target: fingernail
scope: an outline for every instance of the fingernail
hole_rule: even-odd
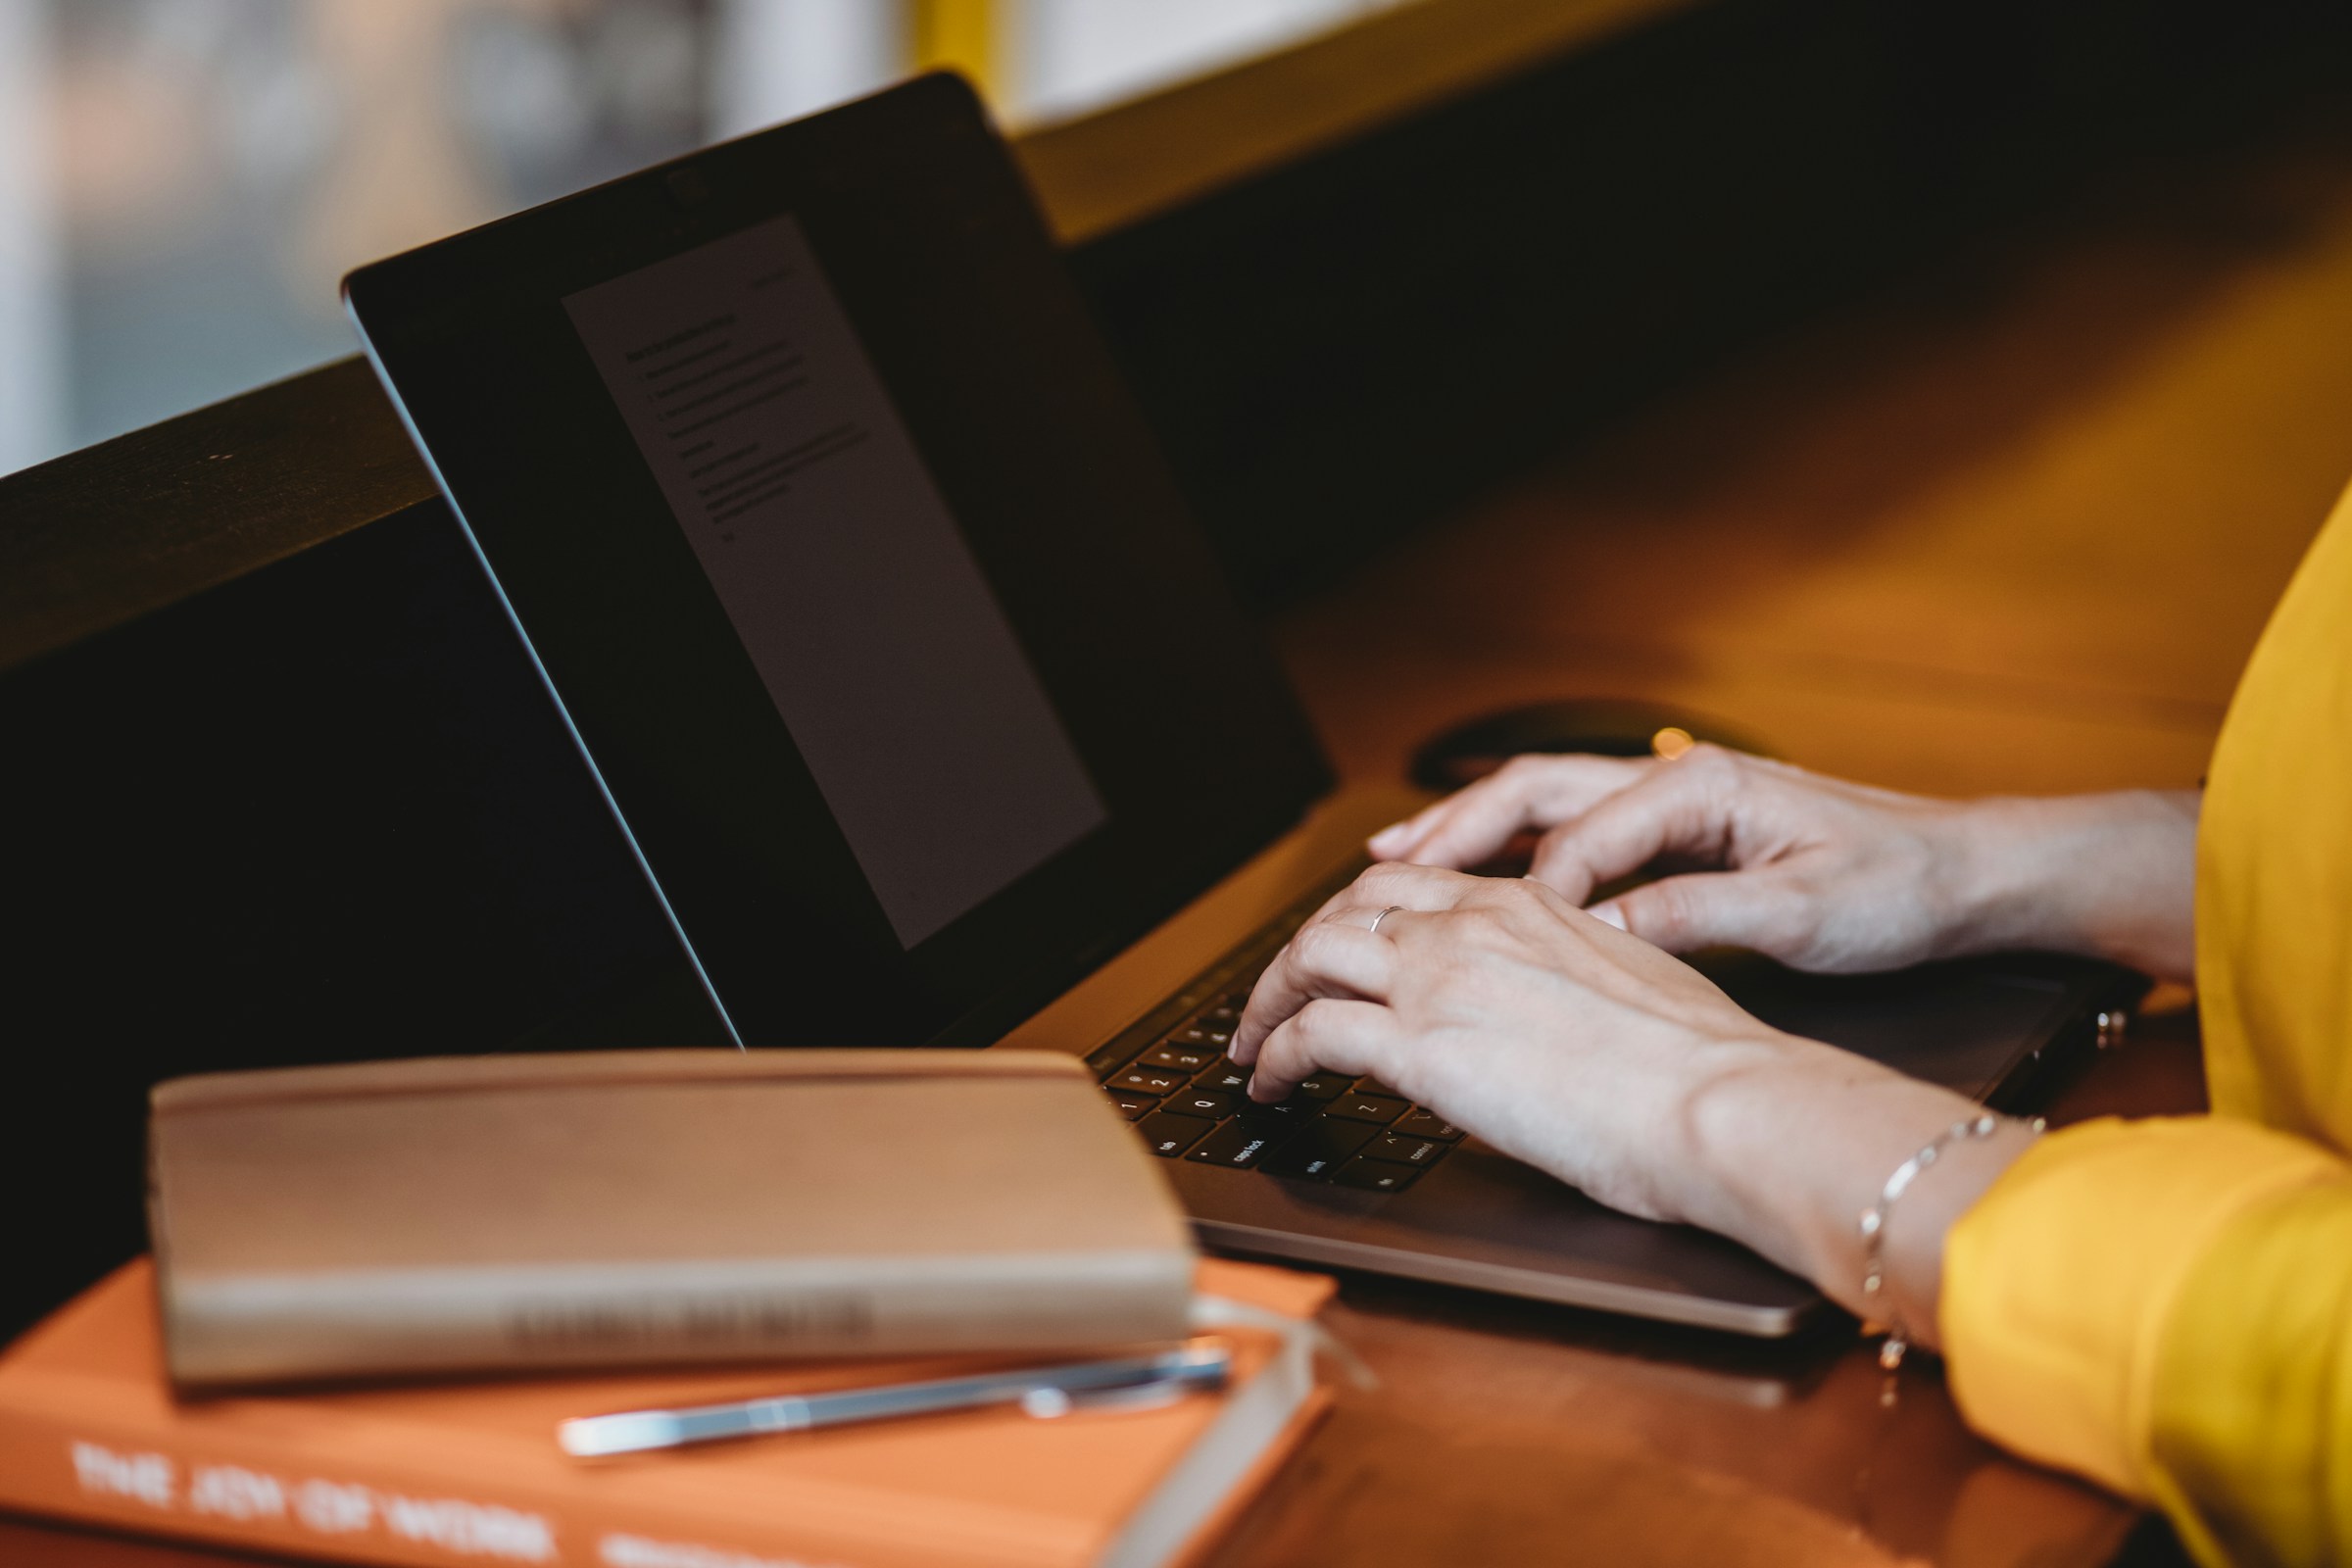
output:
[[[1384,855],[1402,848],[1411,841],[1410,822],[1400,822],[1381,830],[1368,841],[1368,847],[1376,853]]]
[[[1253,1073],[1246,1089],[1247,1096],[1253,1101],[1262,1101],[1263,1097],[1258,1094],[1259,1084],[1256,1077]]]
[[[1597,919],[1621,931],[1629,930],[1625,917],[1620,909],[1613,902],[1592,907],[1588,912]]]

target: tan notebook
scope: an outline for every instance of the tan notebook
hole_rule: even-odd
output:
[[[436,1059],[219,1075],[168,1082],[153,1094],[151,1210],[172,1376],[184,1388],[356,1375],[927,1351],[1057,1349],[1183,1336],[1193,1260],[1187,1226],[1151,1158],[1076,1061],[1051,1053],[863,1051],[677,1051]]]
[[[558,1422],[577,1415],[796,1393],[1029,1363],[1037,1357],[840,1363],[243,1395],[177,1402],[163,1375],[151,1276],[143,1259],[112,1277],[0,1356],[0,1507],[307,1558],[431,1568],[1147,1568],[1190,1555],[1292,1448],[1329,1398],[1314,1383],[1305,1321],[1331,1294],[1328,1279],[1214,1260],[1200,1263],[1199,1287],[1256,1322],[1217,1330],[1235,1349],[1232,1385],[1161,1407],[1037,1420],[1006,1406],[583,1463],[564,1456],[554,1440]]]

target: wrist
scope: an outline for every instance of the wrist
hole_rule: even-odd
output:
[[[2134,791],[2092,796],[1986,800],[1970,806],[1958,822],[1951,953],[2034,949],[2111,958],[2164,978],[2188,979],[2193,969],[2193,896],[2197,796],[2192,792]]]
[[[1916,1089],[1937,1097],[1957,1099],[1855,1054],[1812,1041],[1774,1032],[1737,1056],[1728,1057],[1695,1086],[1685,1103],[1682,1127],[1689,1191],[1679,1218],[1734,1238],[1794,1272],[1825,1281],[1840,1239],[1833,1210],[1842,1211],[1856,1171],[1878,1158],[1874,1131],[1887,1116],[1878,1100]]]
[[[1919,1342],[1933,1343],[1943,1233],[2032,1140],[2029,1127],[2004,1117],[1993,1136],[1950,1148],[1892,1204],[1882,1241],[1886,1287],[1875,1300],[1863,1294],[1868,1259],[1859,1217],[1880,1200],[1889,1176],[1945,1129],[1984,1113],[1973,1101],[1819,1043],[1783,1036],[1698,1085],[1686,1111],[1689,1190],[1679,1217],[1731,1236],[1814,1284],[1859,1315],[1898,1315]]]

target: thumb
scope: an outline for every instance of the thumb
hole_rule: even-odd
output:
[[[1717,946],[1747,948],[1778,956],[1802,945],[1811,917],[1804,899],[1782,879],[1768,872],[1731,871],[1677,875],[1635,888],[1587,911],[1670,953],[1687,953]]]

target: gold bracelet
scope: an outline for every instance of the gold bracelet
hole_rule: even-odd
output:
[[[1887,1293],[1884,1255],[1884,1235],[1892,1206],[1917,1177],[1939,1159],[1945,1148],[1953,1143],[1987,1138],[1999,1130],[2002,1119],[1988,1112],[1953,1124],[1897,1166],[1887,1179],[1875,1203],[1861,1212],[1859,1226],[1865,1256],[1863,1291],[1866,1303],[1884,1320],[1884,1337],[1879,1355],[1881,1367],[1890,1372],[1899,1367],[1909,1347],[1910,1335],[1893,1306],[1891,1295]],[[2028,1124],[2036,1135],[2046,1126],[2041,1118],[2033,1118]],[[1865,1333],[1873,1326],[1866,1320]]]

